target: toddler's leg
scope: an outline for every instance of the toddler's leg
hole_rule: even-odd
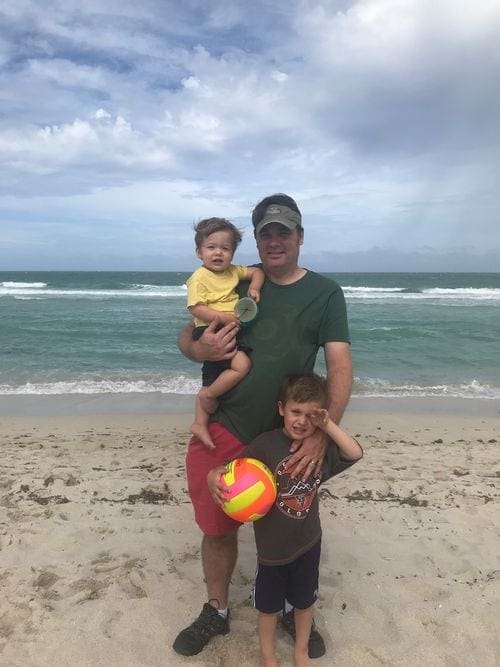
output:
[[[231,367],[223,371],[210,386],[203,387],[199,394],[202,407],[208,414],[212,414],[217,407],[217,399],[238,384],[248,373],[251,367],[251,363],[249,357],[243,351],[238,351],[231,361]]]
[[[313,606],[306,609],[294,609],[295,627],[294,663],[295,667],[306,667],[311,665],[308,655],[308,643],[312,625],[313,615]]]
[[[215,446],[212,440],[208,429],[209,417],[209,413],[204,408],[200,396],[200,395],[203,390],[202,388],[196,397],[194,422],[192,424],[189,431],[196,437],[200,439],[209,449],[215,449]]]
[[[277,622],[277,614],[268,614],[259,612],[258,617],[258,626],[260,650],[260,661],[261,667],[278,667],[278,664],[275,652],[275,634]]]
[[[216,410],[218,403],[217,399],[222,395],[234,387],[249,371],[251,367],[251,363],[249,358],[243,351],[238,351],[231,361],[231,367],[222,372],[211,385],[202,388],[196,397],[195,416],[194,421],[190,428],[191,433],[200,439],[209,449],[214,449],[214,445],[208,430],[209,415]]]

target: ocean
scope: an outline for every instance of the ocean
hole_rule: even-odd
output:
[[[181,356],[176,345],[176,336],[188,319],[185,282],[189,274],[179,272],[0,272],[0,395],[133,394],[194,395],[200,386],[200,367]],[[453,397],[491,400],[500,398],[500,273],[339,273],[330,275],[342,285],[347,299],[355,377],[353,397]],[[325,371],[321,358],[316,370]]]

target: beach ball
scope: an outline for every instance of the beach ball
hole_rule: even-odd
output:
[[[273,475],[265,464],[254,458],[244,457],[228,462],[226,471],[222,476],[223,481],[228,489],[226,501],[223,508],[225,513],[236,521],[243,522],[254,521],[263,517],[271,508],[276,498],[276,483]]]

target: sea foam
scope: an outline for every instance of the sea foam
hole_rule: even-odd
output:
[[[64,289],[48,288],[45,283],[14,283],[0,283],[0,296],[22,297],[26,299],[31,296],[37,298],[81,298],[102,299],[130,297],[135,298],[173,298],[186,297],[187,289],[185,285],[173,286],[137,285],[122,289]]]
[[[94,379],[71,380],[52,382],[28,382],[22,385],[14,386],[4,384],[0,386],[0,395],[31,395],[102,394],[153,393],[190,395],[197,393],[201,386],[201,382],[197,379],[189,378],[183,375],[160,379],[141,379],[129,380],[103,379]]]
[[[0,395],[56,395],[79,394],[85,395],[110,394],[147,394],[152,393],[186,395],[195,395],[201,387],[200,380],[182,374],[166,378],[128,379],[114,379],[110,378],[71,380],[51,382],[28,382],[20,386],[0,385]],[[421,385],[413,383],[394,384],[381,379],[367,378],[356,378],[353,396],[394,398],[403,397],[440,397],[476,399],[500,399],[500,389],[474,380],[466,383],[452,384]]]

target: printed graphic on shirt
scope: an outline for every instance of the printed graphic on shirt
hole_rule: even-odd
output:
[[[277,485],[277,492],[276,505],[282,513],[292,518],[299,519],[305,519],[308,514],[320,484],[320,478],[312,475],[305,481],[299,478],[293,478],[289,473],[285,472],[284,466],[289,457],[287,457],[278,464],[275,474]]]

